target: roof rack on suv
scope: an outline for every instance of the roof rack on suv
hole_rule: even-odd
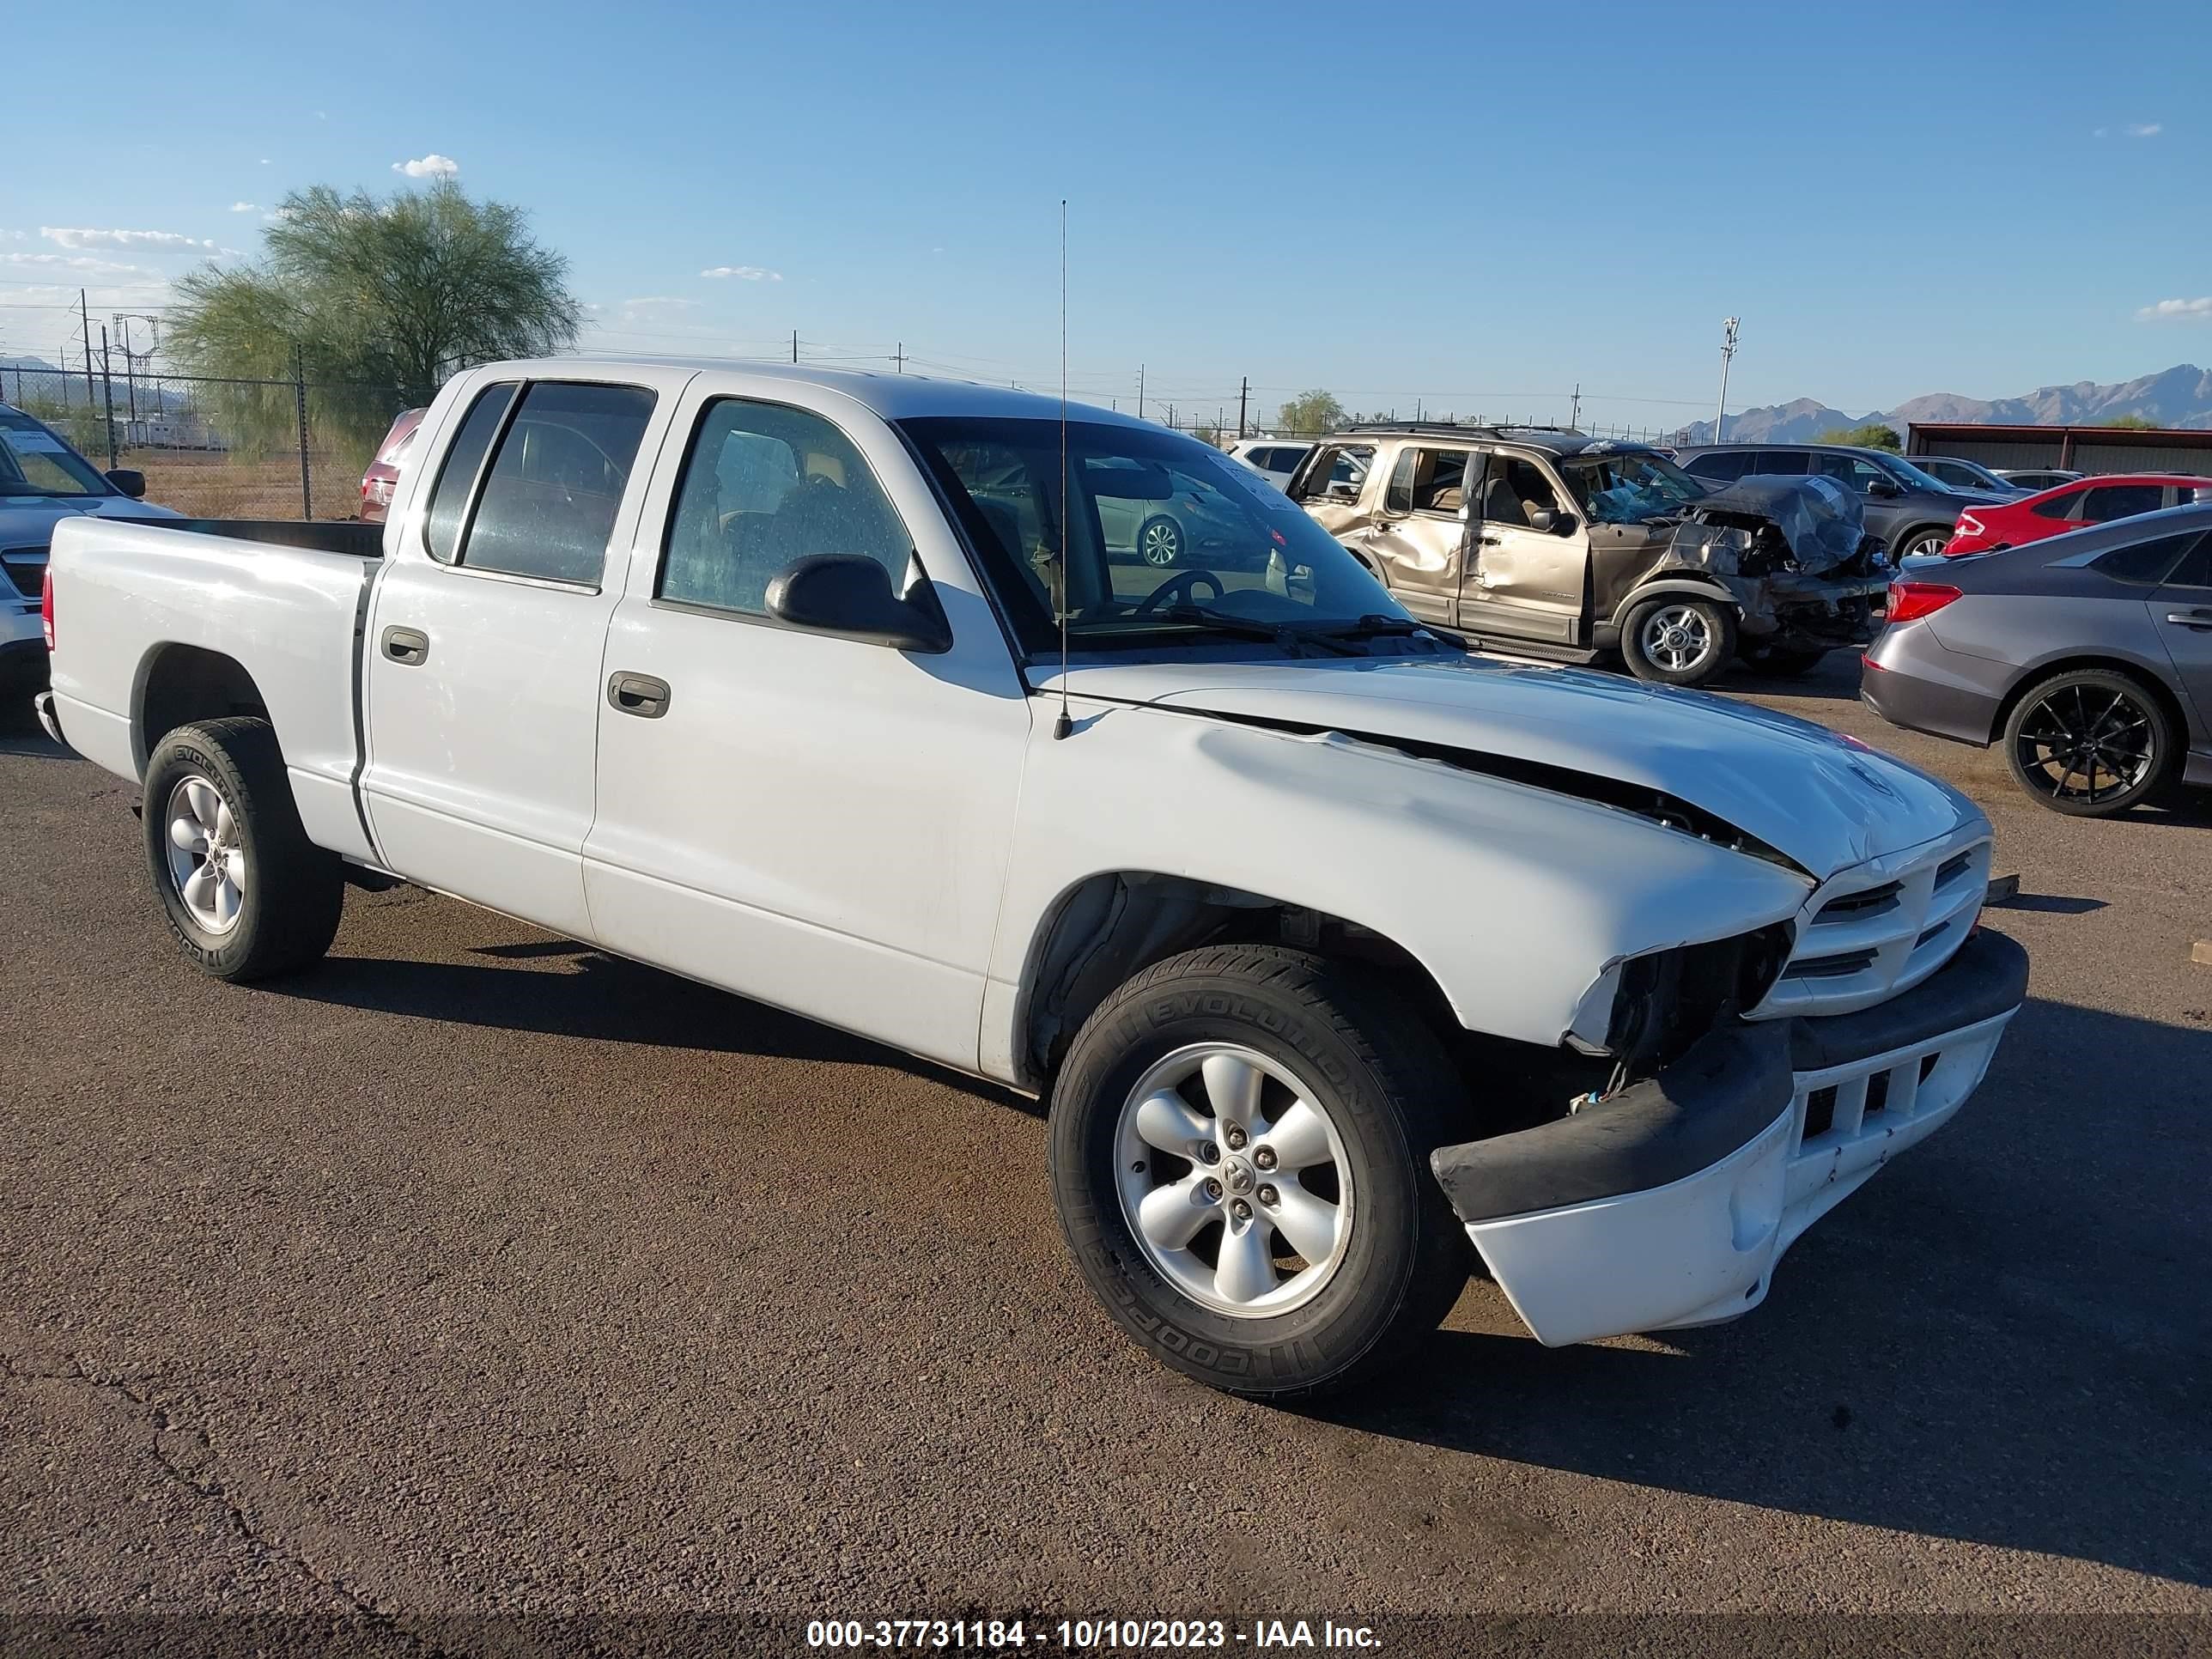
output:
[[[1530,433],[1576,437],[1584,436],[1577,428],[1526,423],[1458,422],[1428,421],[1381,421],[1353,422],[1338,429],[1340,433],[1357,434],[1414,433],[1462,436],[1504,436],[1514,434]]]

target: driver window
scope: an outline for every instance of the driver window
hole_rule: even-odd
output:
[[[657,598],[754,615],[766,615],[765,593],[771,577],[800,557],[820,554],[860,554],[883,563],[896,589],[903,586],[914,543],[852,441],[828,421],[808,411],[744,399],[721,398],[707,405],[694,437],[670,524]]]
[[[1528,460],[1516,457],[1496,457],[1493,461],[1483,501],[1483,518],[1491,524],[1528,528],[1532,512],[1540,509],[1557,514],[1561,511],[1556,495],[1542,471]]]

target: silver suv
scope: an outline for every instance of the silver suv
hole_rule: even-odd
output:
[[[1316,444],[1286,491],[1372,571],[1413,615],[1530,653],[1586,663],[1618,653],[1638,677],[1683,686],[1707,684],[1740,657],[1769,672],[1803,673],[1831,649],[1864,647],[1893,571],[1851,492],[1824,478],[1757,479],[1716,490],[1648,447],[1547,429],[1398,424],[1355,427]]]

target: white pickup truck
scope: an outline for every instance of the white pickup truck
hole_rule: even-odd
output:
[[[1778,1256],[1814,1220],[1959,1109],[2025,996],[2024,953],[1977,926],[1991,852],[1985,818],[1942,782],[1820,728],[1709,696],[1481,659],[1424,629],[1306,514],[1211,448],[1135,420],[979,386],[797,368],[563,359],[471,369],[438,396],[385,526],[62,524],[46,592],[53,687],[40,711],[56,737],[142,789],[146,860],[170,927],[193,962],[232,980],[307,968],[332,942],[346,879],[400,878],[1050,1099],[1050,1181],[1079,1270],[1116,1321],[1164,1362],[1227,1390],[1282,1397],[1366,1376],[1443,1316],[1479,1255],[1534,1335],[1547,1345],[1732,1318],[1763,1299]],[[1209,515],[1203,553],[1162,569],[1129,532],[1195,500]]]

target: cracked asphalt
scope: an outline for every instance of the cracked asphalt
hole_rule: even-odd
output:
[[[1985,804],[2022,896],[1987,916],[2033,953],[2033,993],[1975,1103],[1800,1243],[1763,1309],[1735,1326],[1551,1352],[1526,1337],[1492,1285],[1472,1283],[1442,1334],[1386,1389],[1303,1414],[1226,1401],[1154,1368],[1092,1307],[1060,1248],[1036,1108],[854,1040],[414,890],[351,897],[331,960],[286,984],[232,989],[198,977],[171,947],[145,884],[128,788],[13,722],[0,737],[0,808],[15,853],[0,893],[0,997],[11,1032],[0,1089],[0,1615],[267,1615],[395,1651],[526,1650],[528,1616],[863,1618],[953,1613],[1349,1617],[1449,1645],[1435,1617],[1472,1613],[2130,1614],[2212,1637],[2211,1117],[2212,971],[2187,959],[2212,928],[2212,798],[2104,825],[2057,819],[2016,796],[1993,758],[1891,731],[1852,700],[1852,663],[1796,686],[1731,685],[1936,768]]]

